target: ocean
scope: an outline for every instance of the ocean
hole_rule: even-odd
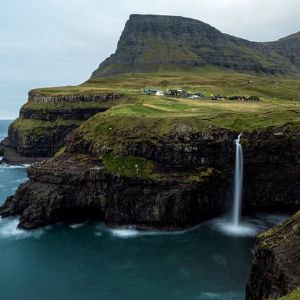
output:
[[[212,300],[242,300],[245,296],[244,292],[253,255],[255,233],[282,220],[286,216],[260,215],[246,220],[253,230],[242,235],[232,235],[223,231],[223,220],[214,220],[187,231],[171,233],[163,232],[140,232],[133,229],[111,229],[100,223],[90,222],[70,225],[59,224],[28,232],[17,229],[18,218],[0,219],[0,300],[28,300],[132,300]],[[4,202],[6,197],[14,193],[18,186],[27,180],[26,166],[11,166],[3,164],[0,167],[0,203]],[[0,140],[6,136],[8,126],[11,121],[0,121]]]

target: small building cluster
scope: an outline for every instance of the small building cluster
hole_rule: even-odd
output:
[[[144,89],[144,94],[148,95],[165,96],[177,97],[194,99],[205,98],[206,98],[201,92],[193,93],[189,93],[185,91],[182,89],[175,89],[164,91],[158,89],[148,88],[149,89]]]
[[[145,95],[168,96],[192,99],[196,99],[217,100],[222,100],[229,99],[227,100],[246,101],[260,101],[260,98],[257,96],[249,96],[251,97],[235,95],[236,96],[230,96],[216,95],[206,96],[202,93],[201,92],[191,93],[187,92],[182,89],[175,89],[163,91],[159,89],[149,88],[143,90]]]
[[[260,101],[260,98],[257,96],[248,96],[250,97],[244,96],[231,96],[215,95],[217,96],[212,96],[208,99],[213,100],[223,100],[228,99],[228,100],[245,101]]]

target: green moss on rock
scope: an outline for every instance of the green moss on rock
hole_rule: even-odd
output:
[[[46,121],[30,119],[25,119],[19,118],[13,122],[11,126],[11,129],[16,130],[22,135],[30,134],[35,135],[42,135],[49,131],[49,130],[54,129],[60,127],[70,127],[74,126],[75,127],[79,126],[82,122],[83,121],[71,120],[66,120],[60,119],[53,121]]]
[[[285,296],[280,298],[279,300],[299,300],[300,298],[300,286],[299,288]]]
[[[299,211],[291,218],[290,218],[284,222],[275,227],[270,229],[265,232],[261,233],[258,237],[261,247],[268,249],[271,249],[280,245],[281,244],[286,244],[286,245],[291,242],[293,242],[294,237],[300,235],[300,224],[296,222],[300,217],[300,211]]]
[[[217,174],[221,174],[221,172],[217,170],[216,169],[211,167],[204,166],[199,168],[198,168],[196,173],[190,176],[189,178],[191,182],[196,183],[202,183],[206,181],[212,176]]]
[[[107,172],[109,173],[118,175],[126,177],[136,177],[148,179],[157,179],[158,175],[154,173],[154,162],[141,157],[129,156],[117,156],[110,153],[108,153],[103,156],[103,162]]]

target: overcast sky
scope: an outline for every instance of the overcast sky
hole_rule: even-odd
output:
[[[37,87],[80,83],[87,79],[100,62],[115,51],[118,39],[130,14],[137,13],[178,15],[195,18],[210,24],[223,32],[254,41],[268,41],[277,39],[300,30],[300,9],[299,0],[167,0],[75,0],[1,0],[0,9],[0,119],[15,118],[21,105],[26,102],[28,90]]]

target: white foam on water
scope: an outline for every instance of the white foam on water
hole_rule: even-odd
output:
[[[240,295],[237,295],[239,294],[233,292],[225,293],[207,292],[201,292],[199,296],[196,298],[199,300],[203,300],[218,299],[216,300],[230,299],[241,300]]]
[[[253,224],[251,223],[253,222],[246,221],[242,222],[238,225],[233,224],[233,222],[224,218],[220,219],[216,219],[208,223],[211,223],[213,228],[222,233],[226,235],[240,237],[251,237],[255,236],[259,232],[259,228]]]
[[[174,231],[152,230],[139,230],[133,227],[129,227],[111,228],[106,226],[105,224],[100,223],[96,225],[95,237],[96,236],[100,236],[104,233],[108,233],[114,237],[121,238],[134,238],[146,236],[151,236],[172,235],[182,235],[188,232],[193,231],[198,229],[202,224],[192,227],[187,229]]]
[[[240,237],[251,237],[255,236],[259,233],[264,231],[282,222],[287,219],[290,215],[274,214],[259,214],[254,217],[248,217],[244,218],[244,222],[242,222],[236,226],[230,221],[224,218],[214,220],[210,222],[215,229],[223,233],[223,234]]]
[[[130,238],[135,237],[141,235],[141,234],[138,230],[132,229],[110,229],[110,232],[113,236],[123,238]]]
[[[256,227],[250,224],[244,223],[240,223],[239,225],[235,225],[231,223],[226,223],[219,222],[221,223],[216,223],[217,228],[222,232],[227,235],[242,237],[249,237],[256,236],[256,235],[258,231]]]
[[[70,224],[69,227],[73,229],[77,229],[82,227],[86,225],[88,222],[84,222],[82,223],[74,224]]]
[[[13,218],[3,219],[0,216],[0,236],[1,238],[14,239],[35,238],[39,238],[44,232],[44,230],[40,229],[29,231],[22,230],[17,228],[19,221],[17,218]]]
[[[18,179],[14,180],[9,181],[12,183],[23,183],[29,179],[26,177]]]
[[[27,168],[31,165],[29,164],[24,164],[14,165],[10,165],[5,163],[1,163],[0,165],[0,169],[20,169]]]
[[[198,230],[202,225],[207,226],[208,223],[211,226],[216,230],[224,234],[237,237],[254,237],[259,233],[283,221],[290,216],[286,215],[276,215],[266,214],[264,215],[258,215],[252,218],[248,218],[246,217],[244,222],[240,223],[238,226],[234,226],[231,221],[225,218],[217,219],[203,223],[193,227],[187,229],[174,231],[144,230],[139,230],[133,227],[129,227],[111,228],[102,223],[96,223],[94,235],[98,237],[102,236],[104,234],[108,234],[113,236],[113,237],[126,239],[131,238],[136,238],[146,236],[178,235],[182,235],[192,231]]]

